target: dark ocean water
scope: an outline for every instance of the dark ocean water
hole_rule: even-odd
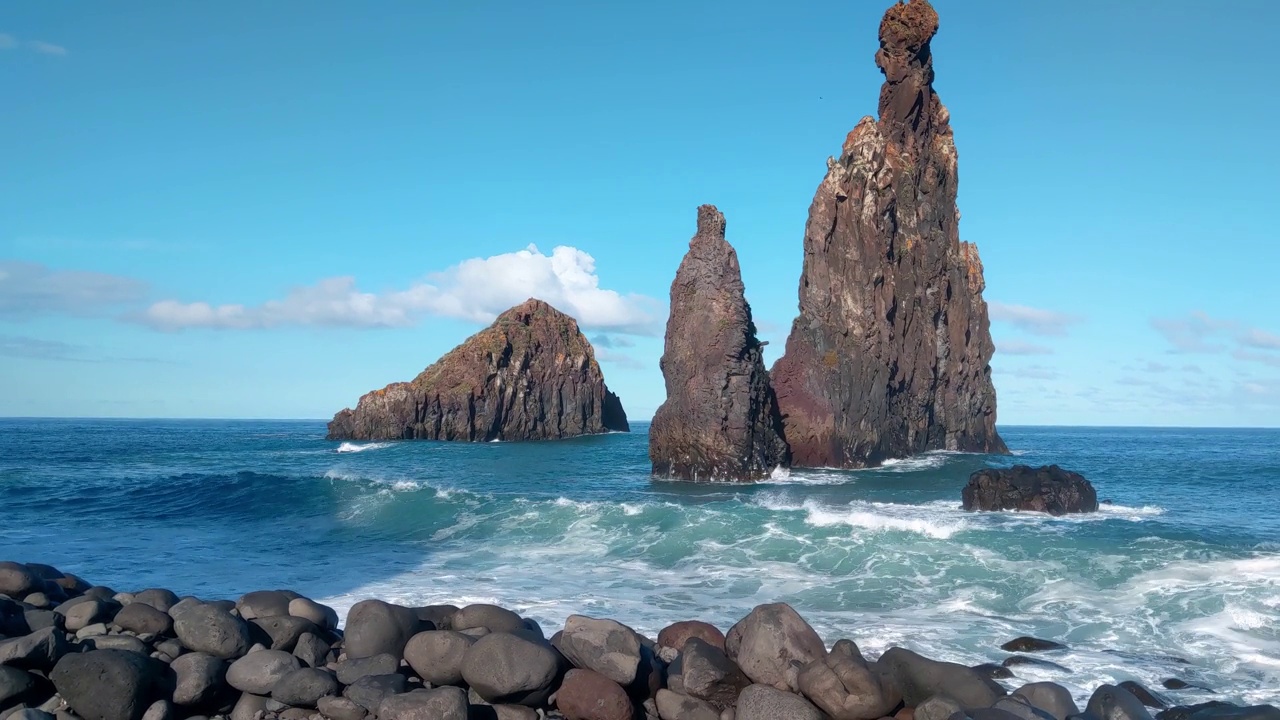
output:
[[[753,486],[691,485],[650,480],[644,432],[532,444],[327,443],[322,422],[46,420],[0,420],[0,558],[46,562],[120,590],[162,585],[181,593],[233,597],[253,589],[290,587],[340,608],[370,595],[412,604],[498,602],[555,627],[571,612],[615,617],[649,633],[679,619],[701,618],[726,628],[756,604],[781,600],[792,603],[829,641],[848,636],[873,655],[895,643],[968,664],[1004,659],[998,644],[1023,633],[1065,641],[1072,649],[1049,657],[1070,672],[1017,668],[1021,680],[1055,680],[1083,695],[1099,683],[1133,679],[1154,685],[1173,675],[1220,690],[1221,694],[1177,693],[1178,700],[1280,701],[1280,430],[1002,428],[1016,458],[934,453],[866,471],[801,471]],[[1062,520],[1019,513],[967,514],[959,510],[959,491],[973,469],[1015,462],[1060,464],[1085,474],[1112,504],[1095,516]]]

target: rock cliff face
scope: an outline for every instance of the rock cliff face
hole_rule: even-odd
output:
[[[813,199],[806,228],[799,317],[795,320],[784,353],[771,372],[795,466],[861,467],[932,449],[996,452],[1007,451],[995,430],[996,402],[989,362],[995,348],[990,337],[981,263],[976,246],[958,240],[957,156],[947,111],[934,92],[930,40],[938,29],[938,16],[926,0],[892,5],[881,22],[876,62],[886,77],[879,98],[879,119],[864,117],[846,138],[840,158],[828,160],[828,171]]]
[[[671,305],[661,365],[668,395],[650,425],[650,456],[655,474],[689,480],[750,480],[765,477],[777,466],[787,464],[788,454],[781,432],[781,420],[762,357],[762,350],[746,299],[736,252],[725,239],[725,217],[711,204],[698,207],[697,229],[671,287]]]
[[[532,299],[501,314],[491,326],[473,336],[408,382],[395,383],[362,396],[355,410],[344,409],[328,424],[328,438],[359,440],[420,439],[478,441],[559,439],[581,435],[630,430],[619,398],[607,389],[593,350],[574,320],[543,301]]]

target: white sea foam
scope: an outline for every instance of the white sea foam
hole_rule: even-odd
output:
[[[336,450],[339,453],[358,453],[390,447],[393,443],[383,442],[378,442],[366,444],[360,444],[349,442],[342,442]]]

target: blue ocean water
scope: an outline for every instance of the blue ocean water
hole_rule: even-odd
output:
[[[829,641],[848,636],[873,655],[897,643],[940,658],[972,664],[1003,660],[999,644],[1023,633],[1064,641],[1071,650],[1046,657],[1067,669],[1018,667],[1019,681],[1057,680],[1083,696],[1099,683],[1135,679],[1153,686],[1173,676],[1217,690],[1168,693],[1185,702],[1215,699],[1275,703],[1280,693],[1280,430],[1002,428],[1015,457],[934,453],[863,471],[797,470],[756,486],[696,485],[650,480],[645,431],[543,443],[340,443],[325,441],[322,422],[57,420],[0,419],[0,558],[45,562],[122,590],[164,585],[180,593],[233,597],[253,589],[289,587],[345,609],[371,595],[408,604],[497,602],[554,627],[574,612],[617,618],[651,634],[674,620],[700,618],[726,628],[757,604],[782,600],[793,604]],[[1111,503],[1095,516],[1058,519],[1023,513],[967,514],[959,509],[960,488],[975,468],[1016,463],[1057,463],[1085,474]]]

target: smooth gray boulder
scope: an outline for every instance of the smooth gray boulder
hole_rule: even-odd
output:
[[[174,621],[174,630],[179,640],[192,651],[203,652],[225,660],[233,659],[244,655],[251,646],[249,630],[244,620],[234,616],[227,610],[215,604],[195,603],[182,607],[180,603],[171,610]]]
[[[709,702],[678,693],[668,689],[660,689],[655,696],[655,703],[660,720],[720,720],[722,713]]]
[[[579,615],[571,615],[567,620],[559,641],[559,649],[575,667],[592,670],[601,674],[625,688],[633,684],[636,680],[642,665],[642,642],[640,636],[631,628],[609,619],[597,619]]]
[[[378,720],[469,720],[469,707],[466,691],[454,686],[427,690],[417,690],[405,694],[392,696],[384,699],[378,709],[377,714]]]
[[[913,720],[948,720],[957,713],[963,714],[964,710],[958,702],[946,695],[934,695],[916,705]]]
[[[20,599],[42,588],[44,582],[28,566],[14,562],[5,561],[0,563],[0,593],[15,599]]]
[[[462,666],[467,652],[475,642],[474,638],[456,631],[428,631],[416,634],[407,644],[404,651],[405,659],[419,677],[434,686],[459,686],[463,684]]]
[[[363,707],[371,713],[375,713],[386,698],[406,692],[407,683],[406,678],[402,674],[395,673],[391,674],[364,676],[344,689],[343,695]]]
[[[0,666],[0,708],[8,708],[10,701],[20,697],[30,691],[36,684],[35,678],[24,670],[18,668],[6,666]]]
[[[293,652],[302,635],[309,633],[318,635],[322,632],[315,624],[305,619],[284,615],[280,616],[259,617],[249,621],[251,625],[259,630],[271,639],[270,649],[288,652]]]
[[[134,594],[130,604],[144,604],[166,613],[168,612],[179,602],[179,598],[172,592],[166,589],[148,589]]]
[[[121,608],[115,615],[112,622],[116,628],[141,634],[164,635],[170,634],[173,629],[173,619],[169,614],[147,604],[135,601]]]
[[[492,632],[514,632],[526,629],[523,619],[513,611],[492,604],[474,604],[462,608],[451,614],[450,628],[458,631],[477,628],[484,628]]]
[[[21,637],[0,641],[0,665],[6,665],[29,670],[33,669],[45,671],[51,670],[55,665],[69,650],[65,635],[55,627],[45,627]]]
[[[242,618],[247,621],[264,618],[289,615],[289,606],[292,600],[301,596],[291,591],[273,590],[248,592],[236,601],[236,608]]]
[[[355,604],[348,613],[344,636],[344,650],[349,658],[357,659],[387,653],[400,658],[409,639],[421,629],[421,622],[411,608],[391,604],[378,600],[365,600]]]
[[[163,693],[162,681],[164,665],[146,656],[131,652],[116,650],[95,650],[90,652],[65,655],[49,675],[57,692],[76,714],[85,720],[139,720],[147,710]]]
[[[317,626],[329,630],[336,629],[338,624],[338,614],[333,608],[316,602],[306,597],[299,597],[290,601],[287,609],[288,615],[308,620]]]
[[[176,677],[176,684],[172,699],[177,705],[190,706],[200,705],[215,697],[226,685],[227,664],[222,660],[204,652],[190,652],[177,657],[170,665]]]
[[[340,694],[341,687],[332,673],[323,669],[307,667],[289,673],[279,680],[272,689],[271,695],[274,700],[294,707],[315,708],[320,698]]]
[[[68,631],[75,632],[88,626],[100,623],[110,623],[122,606],[112,600],[86,600],[68,608],[65,613],[65,626]]]
[[[684,643],[680,659],[681,685],[684,693],[690,697],[708,702],[718,710],[723,710],[734,706],[741,691],[752,683],[745,673],[718,648],[697,637],[689,637]]]
[[[344,697],[324,697],[318,701],[317,706],[324,717],[333,720],[364,720],[367,714],[364,708],[348,698]]]
[[[827,655],[804,666],[799,672],[798,683],[801,693],[819,708],[836,720],[874,720],[887,715],[901,702],[901,696],[893,683],[874,666],[868,664],[855,644],[848,640],[839,640]]]
[[[879,667],[890,674],[904,701],[909,706],[914,706],[934,695],[946,695],[958,701],[963,708],[988,708],[1007,693],[1002,687],[971,668],[959,664],[931,660],[905,648],[893,647],[886,651],[878,661]]]
[[[311,667],[320,667],[325,665],[331,648],[328,643],[313,633],[302,633],[293,649],[293,653],[305,665]]]
[[[227,671],[226,682],[232,687],[243,692],[263,696],[270,695],[275,687],[285,676],[301,668],[301,662],[293,655],[282,651],[270,650],[253,651],[231,663]]]
[[[1087,704],[1085,712],[1093,715],[1102,720],[1153,720],[1151,714],[1143,703],[1128,691],[1112,685],[1105,684],[1098,687],[1093,694]]]
[[[735,720],[827,720],[819,709],[800,696],[761,684],[753,684],[743,690],[738,699],[735,712]]]
[[[345,660],[336,666],[337,679],[344,685],[351,685],[364,676],[383,675],[398,672],[400,665],[397,657],[388,653],[383,653],[369,657]]]
[[[243,693],[239,698],[229,716],[230,720],[259,720],[262,714],[269,709],[270,698],[247,693]]]
[[[475,642],[465,654],[462,670],[464,681],[488,703],[539,706],[550,695],[560,670],[560,659],[554,648],[511,633],[499,632],[486,635]]]
[[[749,615],[732,627],[726,637],[725,645],[726,653],[753,682],[770,686],[786,684],[789,666],[794,660],[804,665],[826,656],[826,647],[816,632],[795,610],[785,603],[758,605]]]
[[[1056,720],[1054,716],[1049,712],[1034,706],[1031,702],[1022,696],[1012,695],[998,699],[991,708],[1007,712],[1023,720]]]
[[[1011,696],[1023,698],[1033,706],[1044,711],[1058,720],[1066,720],[1067,717],[1078,714],[1080,711],[1069,690],[1061,685],[1050,682],[1037,682],[1023,685],[1013,692]]]

